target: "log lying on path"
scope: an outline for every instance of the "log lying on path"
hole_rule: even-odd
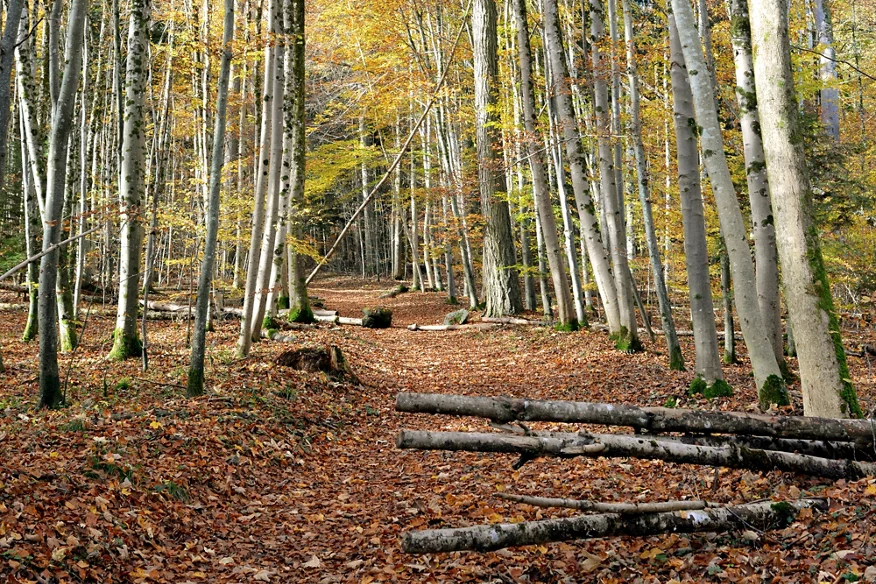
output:
[[[489,323],[478,323],[458,325],[420,325],[415,323],[408,326],[407,329],[411,331],[422,331],[441,332],[446,331],[469,330],[487,331],[501,328],[505,325],[498,323],[487,322]]]
[[[834,460],[800,454],[744,448],[733,445],[715,447],[684,444],[670,439],[658,439],[654,437],[611,434],[556,434],[549,436],[520,436],[504,434],[453,432],[434,432],[401,430],[396,445],[403,449],[440,450],[521,454],[521,462],[543,456],[567,458],[580,456],[593,457],[613,457],[662,460],[671,462],[763,471],[779,470],[829,478],[855,480],[869,476],[876,477],[876,464],[847,460]]]
[[[825,499],[804,499],[795,501],[778,503],[764,502],[695,511],[682,511],[637,515],[602,514],[510,524],[495,524],[470,527],[429,530],[405,533],[402,538],[402,551],[413,554],[443,553],[467,550],[478,551],[490,551],[515,546],[532,545],[554,542],[615,536],[647,536],[670,532],[681,533],[720,531],[755,528],[765,530],[787,526],[803,509],[810,508],[825,511],[828,506]]]
[[[536,321],[522,318],[508,317],[482,317],[480,321],[487,323],[493,323],[511,325],[547,326],[549,326],[553,323],[542,321]]]
[[[624,515],[650,513],[658,513],[689,510],[700,510],[708,508],[717,508],[721,506],[716,503],[695,500],[689,501],[666,501],[650,503],[608,503],[586,500],[529,496],[501,492],[496,494],[497,498],[538,507],[569,508],[583,511],[605,513],[615,513]]]
[[[709,411],[587,402],[532,400],[502,397],[479,397],[441,394],[399,393],[396,402],[396,410],[404,412],[483,417],[501,423],[515,421],[541,421],[625,426],[652,432],[676,432],[706,434],[736,434],[817,440],[836,442],[858,442],[862,444],[876,444],[876,419],[857,420],[756,414],[752,413]]]

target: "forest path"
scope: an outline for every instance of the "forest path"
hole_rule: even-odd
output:
[[[724,369],[737,395],[713,402],[683,398],[693,374],[667,371],[660,341],[635,356],[614,351],[605,333],[559,333],[544,327],[508,327],[493,331],[413,332],[406,324],[439,324],[452,309],[440,293],[407,293],[391,299],[377,298],[393,284],[325,277],[312,291],[344,316],[361,316],[361,308],[380,305],[394,310],[393,327],[382,331],[342,325],[297,332],[293,343],[259,342],[246,360],[232,358],[239,320],[224,320],[208,338],[208,396],[185,400],[181,388],[188,359],[184,323],[150,320],[151,368],[142,374],[138,362],[106,363],[113,319],[92,317],[72,369],[68,408],[53,413],[36,412],[36,345],[18,342],[25,314],[11,311],[0,318],[0,336],[8,369],[0,392],[0,581],[49,579],[112,582],[573,582],[740,581],[765,575],[805,582],[819,574],[861,573],[876,554],[875,483],[831,484],[783,473],[762,474],[723,470],[713,493],[714,469],[639,460],[537,459],[514,471],[514,456],[401,451],[393,443],[401,428],[490,431],[484,420],[395,413],[394,396],[400,391],[503,395],[662,405],[668,396],[681,396],[686,407],[747,409],[755,398],[746,363]],[[795,496],[800,493],[832,497],[833,516],[810,519],[751,545],[734,534],[607,539],[481,554],[411,557],[399,551],[399,534],[408,530],[565,516],[572,511],[541,510],[496,499],[495,492],[639,502],[700,496],[724,503]],[[320,374],[301,373],[273,364],[285,349],[334,343],[342,349],[363,385],[338,384]],[[874,402],[866,365],[853,359],[853,377],[866,406]],[[839,549],[855,550],[842,564],[830,554]]]

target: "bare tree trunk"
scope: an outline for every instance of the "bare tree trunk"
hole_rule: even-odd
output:
[[[750,28],[747,2],[743,0],[729,0],[728,9],[732,23],[731,32],[737,83],[736,92],[742,133],[746,175],[751,212],[751,226],[755,249],[755,260],[758,300],[763,319],[780,368],[788,371],[784,359],[780,305],[778,262],[774,221],[771,206],[770,190],[767,177],[755,87]]]
[[[213,137],[208,203],[206,211],[206,237],[204,255],[202,260],[199,278],[191,356],[187,382],[187,396],[191,397],[201,395],[204,390],[204,365],[206,332],[210,306],[209,302],[219,226],[221,177],[224,160],[224,143],[231,59],[232,58],[231,45],[234,33],[235,0],[225,0],[224,28],[222,44],[223,48],[217,94],[217,107]]]
[[[291,153],[291,200],[290,209],[292,230],[297,240],[303,239],[303,219],[300,215],[304,199],[306,152],[305,81],[305,13],[304,0],[285,0],[284,22],[289,38],[292,57],[290,70],[286,70],[286,82],[284,98],[284,131],[291,131],[290,141]],[[290,288],[291,298],[288,320],[292,322],[306,324],[314,321],[307,290],[302,256],[294,248],[290,260]]]
[[[249,353],[252,341],[254,309],[256,302],[260,261],[259,246],[262,240],[265,227],[265,198],[271,161],[271,148],[273,99],[280,99],[274,95],[274,81],[276,70],[277,52],[272,43],[268,41],[264,50],[264,75],[260,133],[256,172],[255,202],[252,218],[252,228],[249,249],[249,261],[244,296],[243,313],[240,332],[236,347],[238,357],[245,357]],[[276,10],[275,4],[280,0],[270,0],[268,12],[272,21]]]
[[[151,0],[132,0],[129,25],[125,93],[124,131],[123,135],[120,190],[121,206],[120,220],[122,224],[119,269],[119,298],[113,349],[110,353],[110,358],[119,360],[141,355],[142,347],[137,328],[137,312],[140,264],[142,243],[141,206],[145,182],[146,126],[144,113],[147,78],[146,60],[149,38],[149,24]]]
[[[721,128],[717,115],[712,83],[709,75],[689,75],[697,124],[701,128],[700,137],[705,164],[716,200],[721,229],[729,258],[735,293],[735,304],[754,373],[761,408],[767,408],[772,404],[788,404],[788,398],[780,370],[759,308],[754,269],[744,223],[725,157]],[[707,71],[690,4],[685,0],[672,0],[673,12],[688,70]]]
[[[790,318],[797,346],[805,414],[833,418],[863,415],[851,383],[830,288],[822,259],[819,231],[812,218],[811,207],[812,195],[804,152],[799,139],[799,124],[791,69],[788,15],[786,0],[765,0],[751,19],[755,53],[755,78],[760,107],[764,117],[773,122],[762,127],[769,179],[773,189],[773,209],[776,219],[778,246]]]
[[[525,0],[514,0],[513,7],[518,38],[518,59],[519,63],[522,110],[533,190],[533,196],[536,209],[539,250],[544,247],[558,304],[557,318],[560,325],[573,330],[579,324],[573,312],[574,308],[567,281],[567,267],[560,249],[556,221],[550,199],[550,194],[544,168],[544,157],[537,134],[535,123],[535,105],[532,78],[532,60]],[[550,304],[547,300],[546,285],[542,285],[542,301],[546,318],[551,316]],[[540,274],[544,272],[543,257],[540,251]]]
[[[835,142],[839,142],[840,135],[839,90],[834,86],[837,80],[836,65],[836,56],[834,44],[832,20],[829,4],[829,0],[813,0],[817,41],[823,55],[820,59],[819,75],[824,86],[820,91],[821,121],[828,134]]]
[[[611,142],[611,104],[609,100],[607,84],[604,75],[605,67],[600,47],[605,38],[605,26],[603,20],[603,7],[600,0],[590,0],[591,33],[592,41],[591,47],[594,91],[594,105],[596,112],[599,170],[602,198],[604,207],[602,211],[607,223],[617,300],[620,322],[620,328],[616,331],[611,331],[616,341],[617,348],[627,351],[640,351],[642,347],[638,337],[633,294],[625,246],[623,210],[618,197],[619,187],[617,182],[618,170]]]
[[[663,276],[662,264],[652,215],[650,181],[642,137],[642,131],[640,115],[639,81],[635,58],[636,49],[633,36],[632,17],[628,0],[622,0],[624,23],[631,116],[630,124],[636,165],[638,193],[642,211],[647,243],[661,317],[662,326],[666,339],[670,370],[684,370],[684,361],[676,333],[671,311],[671,304]]]
[[[611,266],[595,214],[595,208],[589,192],[589,187],[584,168],[584,158],[575,114],[567,81],[568,68],[565,61],[560,34],[559,19],[555,0],[544,0],[544,32],[547,56],[554,72],[554,94],[565,147],[567,161],[569,165],[575,199],[590,259],[611,334],[619,334],[622,326],[616,284],[611,272]]]
[[[66,44],[66,61],[57,105],[53,112],[49,142],[48,171],[43,232],[43,251],[49,250],[58,240],[62,224],[61,217],[65,191],[64,184],[69,136],[72,128],[73,112],[79,80],[82,45],[85,17],[86,0],[73,0],[70,8]],[[40,361],[40,407],[57,408],[62,402],[57,356],[56,300],[55,289],[58,261],[58,249],[45,254],[40,262],[39,317]]]
[[[695,349],[695,373],[709,386],[723,380],[718,349],[717,333],[709,273],[705,220],[700,180],[695,120],[688,74],[674,20],[670,15],[669,25],[674,126],[677,150],[678,177],[684,236],[684,246],[689,292],[690,307]]]

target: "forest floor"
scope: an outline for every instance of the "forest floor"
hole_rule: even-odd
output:
[[[513,456],[401,451],[394,447],[399,429],[487,430],[484,421],[395,413],[393,400],[399,390],[619,402],[658,406],[674,395],[682,407],[752,410],[756,396],[741,342],[742,363],[724,368],[736,396],[711,402],[685,397],[693,374],[668,371],[661,338],[633,356],[614,351],[605,332],[559,333],[544,327],[508,327],[497,331],[411,332],[407,324],[437,324],[453,309],[440,293],[406,293],[392,299],[377,299],[391,284],[325,277],[311,291],[343,316],[361,316],[361,308],[380,304],[394,310],[393,328],[383,330],[323,325],[312,331],[291,331],[297,342],[260,341],[244,361],[232,358],[240,321],[225,319],[208,338],[208,395],[191,401],[183,396],[188,353],[185,322],[149,321],[150,369],[142,374],[139,361],[108,363],[113,320],[90,315],[79,351],[60,359],[68,406],[56,412],[37,411],[37,345],[19,342],[26,313],[12,310],[0,315],[0,340],[7,372],[0,375],[0,581],[7,582],[592,582],[849,582],[874,577],[876,558],[876,479],[833,482],[778,472],[760,473],[706,467],[624,459],[537,459],[514,471]],[[830,498],[830,513],[806,515],[780,531],[600,539],[486,553],[407,556],[399,548],[400,533],[410,530],[565,516],[573,511],[539,509],[495,498],[496,491],[608,501],[652,501],[699,497],[726,504],[814,495]],[[277,354],[300,345],[339,345],[362,384],[337,383],[321,373],[303,373],[274,364]],[[868,413],[876,406],[876,387],[867,362],[851,357],[853,382]],[[866,328],[846,333],[847,345],[874,341],[874,331]],[[690,337],[682,339],[688,361],[693,355]],[[23,302],[6,293],[0,301]]]

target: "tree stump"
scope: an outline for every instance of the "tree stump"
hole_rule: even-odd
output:
[[[366,328],[372,328],[376,329],[387,328],[391,327],[392,317],[392,311],[386,308],[379,307],[375,308],[367,308],[363,310],[362,326]]]
[[[352,371],[340,348],[332,344],[329,348],[313,347],[304,347],[283,352],[273,360],[278,365],[312,373],[321,372],[325,373],[334,380],[348,382],[354,384],[359,384],[359,380]]]

